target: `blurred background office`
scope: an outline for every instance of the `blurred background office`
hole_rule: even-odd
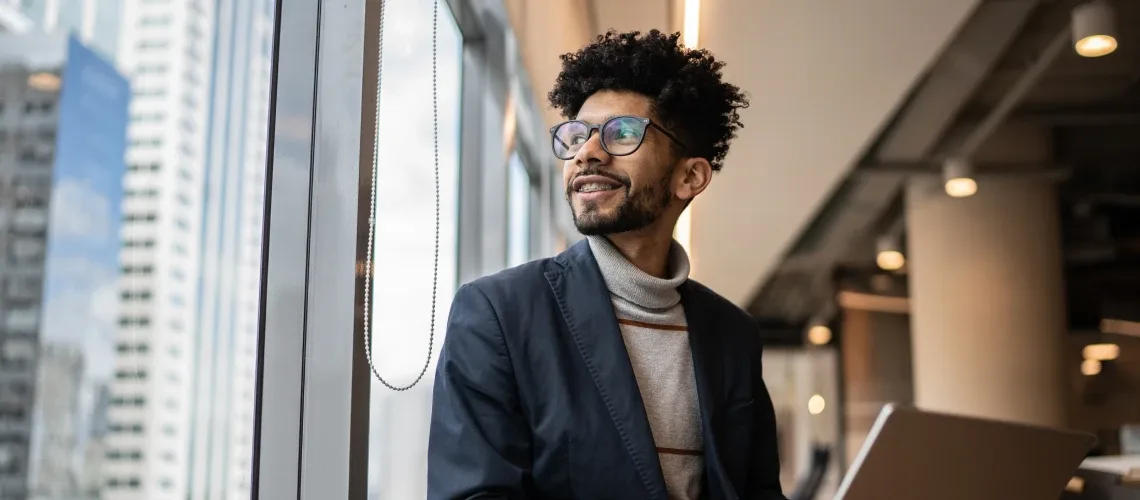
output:
[[[1140,0],[869,0],[861,2],[734,0],[0,0],[0,498],[16,500],[186,500],[264,498],[424,498],[432,374],[452,293],[463,282],[566,249],[579,238],[565,204],[559,164],[550,153],[548,127],[561,120],[545,101],[565,54],[609,29],[681,31],[685,45],[708,49],[727,63],[724,75],[752,98],[724,169],[682,218],[675,236],[692,254],[693,276],[756,316],[766,343],[764,374],[776,406],[785,491],[796,498],[829,498],[885,402],[1093,432],[1101,441],[1095,453],[1126,469],[1140,454],[1140,98]]]

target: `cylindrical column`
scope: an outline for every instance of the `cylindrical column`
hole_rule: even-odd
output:
[[[1061,362],[1066,319],[1058,206],[1055,185],[1040,181],[1011,179],[982,181],[975,196],[958,199],[947,196],[936,182],[913,181],[907,188],[906,221],[907,228],[915,402],[922,409],[1060,427],[1065,425],[1065,387]]]

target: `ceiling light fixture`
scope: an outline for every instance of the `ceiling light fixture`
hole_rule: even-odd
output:
[[[1076,7],[1072,10],[1071,27],[1074,46],[1077,53],[1084,57],[1100,57],[1110,54],[1116,50],[1118,45],[1114,9],[1108,0],[1093,0]]]
[[[906,259],[900,248],[897,238],[889,236],[882,236],[877,240],[876,245],[877,254],[876,257],[876,263],[879,268],[888,271],[896,271],[904,267]]]
[[[977,183],[973,176],[973,167],[970,162],[962,159],[950,159],[945,162],[943,166],[944,187],[945,191],[949,196],[957,198],[962,198],[973,196],[977,191]]]
[[[826,402],[822,395],[816,394],[809,398],[808,403],[808,410],[811,415],[818,415],[822,413],[826,407]]]

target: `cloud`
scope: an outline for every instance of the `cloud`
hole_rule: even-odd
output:
[[[43,335],[46,341],[64,343],[82,348],[86,359],[88,373],[95,376],[110,376],[113,360],[113,343],[117,329],[118,307],[118,277],[116,268],[108,266],[85,257],[52,258],[47,264],[51,284],[43,311]]]
[[[111,206],[107,198],[88,184],[78,179],[64,178],[53,188],[51,218],[52,235],[57,235],[67,240],[78,240],[94,244],[101,244],[115,237]]]

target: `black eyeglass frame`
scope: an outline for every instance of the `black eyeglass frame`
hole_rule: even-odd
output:
[[[669,139],[678,145],[683,150],[687,150],[687,146],[674,135],[664,128],[648,118],[629,115],[613,116],[600,124],[593,124],[580,120],[568,120],[555,125],[550,128],[552,152],[557,159],[564,161],[573,159],[576,154],[566,159],[558,155],[556,143],[560,143],[569,150],[570,146],[559,139],[556,133],[560,128],[570,123],[581,123],[587,127],[587,143],[596,130],[600,134],[602,130],[614,120],[625,119],[635,119],[644,125],[646,130],[651,129],[656,129]],[[646,134],[642,134],[636,146],[627,153],[614,153],[609,150],[603,137],[599,141],[606,153],[612,156],[626,156],[631,155],[638,151],[645,140]]]

